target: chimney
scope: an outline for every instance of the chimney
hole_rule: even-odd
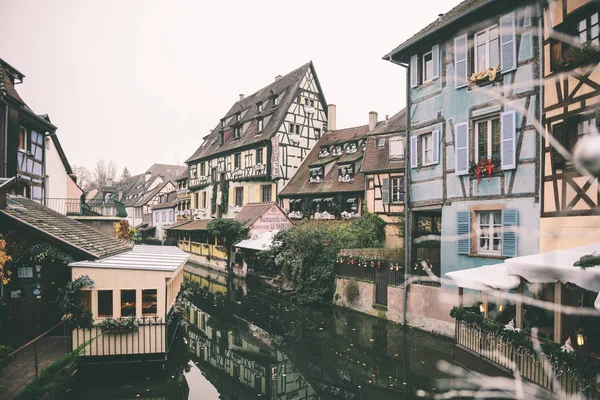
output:
[[[372,111],[370,112],[369,113],[369,131],[373,130],[376,126],[378,121],[378,116],[377,112],[373,111]]]
[[[245,100],[244,99],[245,95],[243,94],[239,94],[239,101]]]
[[[439,15],[438,13],[438,22],[442,22],[442,17],[443,19],[444,14],[440,13]]]
[[[329,104],[328,107],[328,131],[332,131],[337,129],[336,124],[337,120],[336,115],[336,108],[337,108],[335,104]]]
[[[151,179],[151,175],[152,176],[150,172],[147,172],[145,175],[145,182],[147,182]]]
[[[387,127],[389,120],[389,115],[386,114],[385,119],[385,124]]]
[[[113,180],[111,179],[107,179],[106,182],[106,186],[108,187],[112,187],[113,185]]]
[[[282,77],[282,75],[278,75],[275,77],[275,81],[277,81],[281,79]]]

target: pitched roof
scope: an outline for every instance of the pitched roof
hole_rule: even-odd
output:
[[[280,208],[276,203],[272,202],[266,202],[262,203],[251,203],[245,204],[235,218],[237,220],[244,224],[245,227],[250,227],[263,215],[269,210],[273,207]],[[286,213],[280,209],[284,215]]]
[[[175,180],[176,181],[180,181],[188,179],[188,167],[186,166],[184,170]]]
[[[173,181],[177,179],[188,166],[182,165],[156,164],[153,164],[145,173],[150,173],[154,177],[159,176],[163,177],[167,181]]]
[[[358,176],[360,169],[360,164],[355,172],[356,177],[352,183],[338,182],[338,168],[333,167],[324,178],[323,182],[319,183],[309,183],[310,175],[309,166],[314,165],[323,165],[332,163],[340,164],[359,161],[363,154],[360,148],[357,153],[349,155],[345,154],[337,157],[331,155],[324,158],[319,158],[320,149],[324,146],[328,146],[339,143],[343,143],[361,139],[365,137],[369,130],[369,125],[360,126],[324,133],[300,166],[292,178],[280,193],[279,195],[283,197],[315,193],[336,193],[360,191],[364,190],[364,179]],[[377,126],[382,125],[381,121]]]
[[[34,230],[42,235],[60,242],[95,259],[105,258],[132,249],[133,243],[121,240],[104,234],[82,223],[54,211],[31,200],[21,197],[9,197],[6,209],[0,209],[1,216]]]
[[[452,24],[461,18],[484,5],[497,1],[499,0],[465,0],[446,13],[439,19],[437,19],[428,25],[420,31],[408,39],[384,56],[383,59],[387,60],[390,56],[394,56],[398,52],[406,49],[430,34]]]
[[[187,163],[245,146],[268,140],[277,132],[286,115],[287,111],[294,100],[298,89],[307,71],[311,70],[318,86],[318,80],[311,61],[273,82],[267,86],[235,103],[222,119],[226,121],[224,129],[225,140],[223,145],[220,144],[221,121],[206,138],[198,149],[186,162]],[[234,117],[237,113],[241,113],[241,122],[246,129],[239,140],[231,140],[234,126],[238,124]],[[270,118],[263,128],[262,132],[258,132],[258,119],[263,117],[266,122],[268,116]],[[279,104],[273,108],[273,95],[278,95]],[[263,111],[258,113],[256,103],[263,103]],[[324,98],[320,92],[322,103],[326,106]]]
[[[191,221],[193,220],[184,219],[163,227],[163,229],[168,230],[177,230],[174,228],[177,228],[187,224],[194,221]]]
[[[406,110],[403,109],[388,120],[387,125],[384,123],[379,125],[369,133],[369,137],[367,141],[366,146],[362,169],[362,173],[383,171],[390,170],[404,170],[404,159],[396,160],[389,158],[389,136],[396,134],[396,135],[405,136],[406,130]],[[379,139],[385,138],[383,146],[379,146]]]
[[[157,210],[164,209],[173,208],[177,206],[177,194],[175,191],[171,191],[173,192],[168,193],[167,200],[167,202],[156,205],[152,207],[152,210]]]
[[[186,231],[203,230],[207,230],[207,224],[214,219],[201,219],[199,220],[190,220],[180,224],[179,223],[175,223],[163,229],[169,230]]]

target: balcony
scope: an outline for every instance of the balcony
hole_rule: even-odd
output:
[[[125,218],[127,215],[123,204],[114,200],[108,200],[96,199],[85,201],[78,198],[49,198],[45,200],[45,206],[61,214],[69,216],[103,217],[114,217]]]

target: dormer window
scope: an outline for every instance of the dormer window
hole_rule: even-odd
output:
[[[402,159],[404,156],[404,139],[402,138],[390,138],[389,145],[389,158],[392,159]]]
[[[321,158],[329,156],[330,154],[327,146],[323,146],[320,148],[319,157],[320,158]]]
[[[263,128],[263,119],[261,118],[259,119],[258,120],[258,126],[257,130],[259,133],[262,132]]]
[[[342,145],[336,145],[333,150],[331,154],[334,156],[338,156],[343,154],[343,152]]]
[[[319,183],[323,181],[324,177],[324,167],[322,166],[316,166],[318,167],[313,167],[309,168],[309,172],[310,176],[309,181],[311,183]]]
[[[221,123],[220,124],[222,130],[225,126],[225,122],[226,123],[225,119],[221,119]]]
[[[220,144],[223,145],[224,143],[224,131],[221,131],[220,134]],[[213,144],[216,140],[216,138],[214,142],[213,140]]]
[[[257,108],[257,113],[261,113],[263,110],[263,104],[264,103],[260,102],[256,104]]]
[[[273,107],[279,106],[278,105],[279,101],[279,97],[278,95],[274,95],[273,98]]]
[[[358,151],[358,147],[357,142],[352,142],[347,145],[346,152],[348,154],[353,154],[357,152]]]
[[[241,119],[241,115],[242,114],[238,113],[235,118],[236,118],[236,122],[239,122]]]
[[[241,133],[242,129],[241,126],[238,126],[234,128],[234,139],[236,140],[241,138]]]
[[[343,164],[338,166],[338,181],[340,182],[344,182],[348,183],[352,182],[352,181],[354,177],[354,164]]]

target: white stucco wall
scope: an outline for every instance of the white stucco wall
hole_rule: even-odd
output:
[[[172,224],[176,222],[175,211],[175,207],[172,208],[155,210],[152,211],[152,224],[156,227],[155,234],[155,238],[162,241],[165,235],[164,232],[164,226]]]
[[[79,198],[82,192],[72,181],[68,175],[66,170],[51,138],[47,137],[46,140],[46,198]],[[72,185],[69,185],[69,181],[71,181]]]

